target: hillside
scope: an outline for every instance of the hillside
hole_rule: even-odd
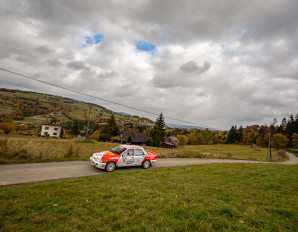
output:
[[[136,116],[130,116],[116,113],[101,106],[93,103],[89,103],[63,97],[40,93],[26,91],[5,89],[3,87],[0,91],[0,116],[1,118],[9,116],[16,121],[37,125],[44,123],[49,123],[54,120],[62,124],[76,119],[82,121],[88,120],[89,112],[91,108],[91,120],[97,123],[105,123],[110,116],[114,113],[117,123],[120,125],[130,124],[137,125],[145,125],[150,126],[153,122],[149,119]]]

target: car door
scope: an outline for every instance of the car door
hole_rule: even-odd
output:
[[[145,157],[145,154],[143,150],[141,149],[135,149],[135,165],[138,166],[136,165],[141,165]]]
[[[134,166],[135,164],[134,149],[127,149],[126,151],[122,153],[120,158],[118,162],[118,166],[121,167],[130,166]]]

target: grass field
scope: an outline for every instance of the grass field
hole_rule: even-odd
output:
[[[8,136],[0,135],[0,163],[4,164],[15,163],[43,162],[52,161],[81,160],[88,160],[91,154],[98,151],[108,150],[118,145],[117,143],[98,143],[100,142],[89,143],[69,140],[49,139],[36,137],[16,136]],[[248,145],[228,145],[223,144],[219,145],[210,145],[186,146],[176,149],[170,149],[151,147],[144,147],[157,153],[157,158],[218,158],[231,159],[254,160],[265,161],[267,154],[267,148],[252,148]],[[284,152],[273,151],[273,161],[282,161],[287,159]]]
[[[130,171],[131,172],[116,172],[108,174],[82,178],[4,187],[0,188],[1,219],[0,226],[0,231],[297,231],[298,219],[298,200],[297,196],[298,186],[298,167],[294,165],[262,164],[214,164],[212,165],[202,165]]]

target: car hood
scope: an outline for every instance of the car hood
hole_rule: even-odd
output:
[[[93,155],[94,158],[98,158],[99,159],[103,157],[104,156],[109,157],[120,156],[118,155],[113,153],[108,150],[107,151],[103,151],[95,153]]]
[[[110,153],[110,151],[101,151],[103,152],[98,152],[93,154],[93,157],[99,159],[103,157],[105,155]]]

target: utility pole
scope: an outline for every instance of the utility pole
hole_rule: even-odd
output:
[[[269,160],[272,161],[271,148],[271,135],[269,132],[269,140],[268,144],[269,156]]]
[[[88,134],[89,126],[91,115],[91,108],[90,106],[89,113],[89,117],[87,126],[86,135],[86,140],[88,138]]]

